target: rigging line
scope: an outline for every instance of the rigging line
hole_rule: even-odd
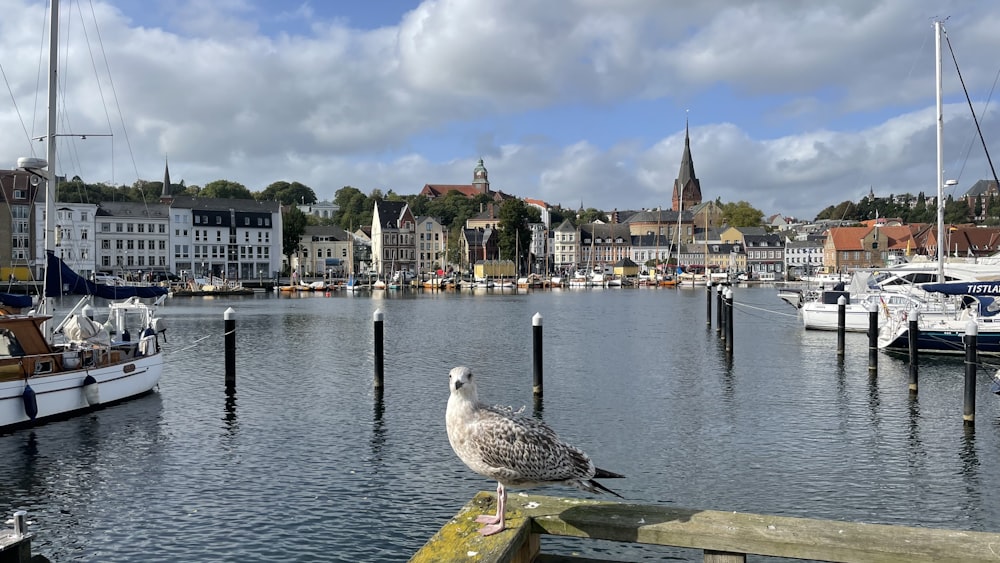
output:
[[[31,141],[31,136],[27,129],[22,115],[19,109],[9,80],[7,78],[1,62],[0,64],[0,74],[3,78],[8,90],[16,114],[20,122],[21,126],[26,138],[29,150],[33,149]]]
[[[113,148],[113,129],[110,116],[107,110],[107,101],[101,83],[93,50],[90,47],[91,44],[86,25],[82,24],[84,20],[79,1],[76,5],[81,22],[82,32],[87,46],[87,52],[90,57],[92,67],[96,80],[98,93],[101,100],[101,104],[105,114],[105,118],[107,122],[108,130],[112,137],[112,146]],[[114,164],[114,152],[112,148],[111,154],[112,167],[111,172],[111,183],[114,184],[115,169]],[[94,16],[92,1],[91,4],[91,13],[93,20],[95,29],[99,36],[99,31],[96,16]],[[103,53],[103,45],[101,47]]]
[[[114,82],[113,76],[104,46],[99,24],[93,6],[93,1],[91,0],[90,5],[95,28],[95,32],[105,67],[107,71],[112,95],[118,114],[122,129],[123,134],[128,152],[136,178],[139,179],[140,177],[126,126]],[[144,203],[146,203],[144,191],[141,191]]]
[[[737,309],[746,309],[760,311],[769,313],[781,316],[792,317],[798,317],[798,314],[783,313],[778,311],[755,306],[749,305],[745,303],[740,303],[738,302],[734,304]]]
[[[977,132],[981,142],[995,182],[1000,185],[994,166],[983,136],[981,128],[958,64],[956,55],[954,51],[947,32],[944,32],[945,38],[956,69],[956,72],[960,82],[976,127]]]

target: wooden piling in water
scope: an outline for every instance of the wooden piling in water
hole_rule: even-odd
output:
[[[869,361],[868,366],[869,376],[873,377],[877,375],[878,369],[878,304],[874,302],[869,303],[869,322],[868,333]]]
[[[224,311],[224,331],[225,335],[224,342],[225,370],[225,385],[227,393],[231,393],[235,391],[236,381],[235,361],[236,351],[236,328],[235,311],[231,306]]]
[[[842,295],[838,297],[837,303],[838,307],[837,326],[837,354],[840,358],[845,356],[846,310],[846,297]]]
[[[383,340],[384,330],[383,328],[384,314],[379,308],[373,314],[374,336],[374,387],[382,390],[384,381],[384,344]]]
[[[976,402],[975,390],[977,371],[977,347],[978,327],[975,320],[970,320],[966,327],[965,338],[965,367],[964,390],[963,419],[963,424],[969,426],[974,425],[975,420]]]
[[[918,308],[914,307],[909,311],[908,322],[908,338],[909,364],[909,378],[908,387],[911,394],[917,394],[918,388],[919,344],[918,346],[919,330],[918,322],[919,316]]]
[[[717,292],[716,307],[717,312],[716,329],[717,333],[721,335],[723,328],[723,306],[722,308],[724,286],[720,285],[719,284]]]
[[[532,318],[533,342],[533,395],[540,398],[543,394],[543,351],[542,316],[538,311]]]
[[[734,348],[733,338],[734,336],[734,323],[733,318],[734,302],[733,291],[731,287],[725,289],[726,315],[726,341],[725,350],[728,355],[732,355]]]
[[[711,278],[706,282],[707,294],[707,311],[706,320],[708,328],[710,329],[712,325],[712,299],[713,295]]]

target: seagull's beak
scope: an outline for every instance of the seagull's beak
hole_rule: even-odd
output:
[[[462,381],[458,380],[454,382],[454,388],[455,390],[459,390],[463,385],[464,384]]]

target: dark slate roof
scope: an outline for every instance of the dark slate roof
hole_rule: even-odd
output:
[[[645,248],[654,248],[658,247],[664,249],[668,248],[673,242],[665,235],[659,235],[659,237],[654,234],[644,234],[642,235],[633,235],[631,238],[631,245],[634,249],[638,247]]]
[[[965,197],[975,197],[981,195],[985,195],[986,193],[991,191],[995,193],[997,192],[997,185],[995,181],[982,179],[971,186],[965,194]]]
[[[346,241],[350,238],[350,234],[338,226],[330,225],[314,226],[305,226],[304,237],[315,237],[332,238],[339,241]]]
[[[395,229],[399,227],[399,221],[406,205],[406,201],[389,201],[384,200],[376,202],[377,213],[382,229]]]
[[[776,234],[755,235],[745,234],[744,237],[744,241],[747,247],[779,247],[783,246],[781,237]]]
[[[276,201],[261,201],[250,199],[220,198],[205,198],[186,196],[175,196],[169,207],[197,210],[214,210],[231,209],[235,211],[250,212],[278,212],[280,208],[280,203]]]
[[[637,212],[623,222],[627,224],[636,223],[651,223],[670,224],[678,222],[678,212],[673,210],[662,209],[660,210],[648,210]],[[681,220],[687,219],[688,223],[692,221],[693,216],[689,210],[684,210],[681,212]]]
[[[128,202],[100,202],[94,215],[108,217],[140,217],[164,219],[169,218],[169,208],[166,204],[156,203]]]

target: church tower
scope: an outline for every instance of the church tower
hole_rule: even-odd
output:
[[[674,183],[672,199],[672,210],[677,211],[690,208],[702,202],[702,195],[699,181],[696,176],[690,151],[689,127],[686,120],[685,129],[685,144],[678,176]]]
[[[477,165],[474,170],[472,186],[475,188],[478,193],[485,194],[489,194],[490,192],[488,177],[488,173],[484,165],[483,159],[480,158]]]

